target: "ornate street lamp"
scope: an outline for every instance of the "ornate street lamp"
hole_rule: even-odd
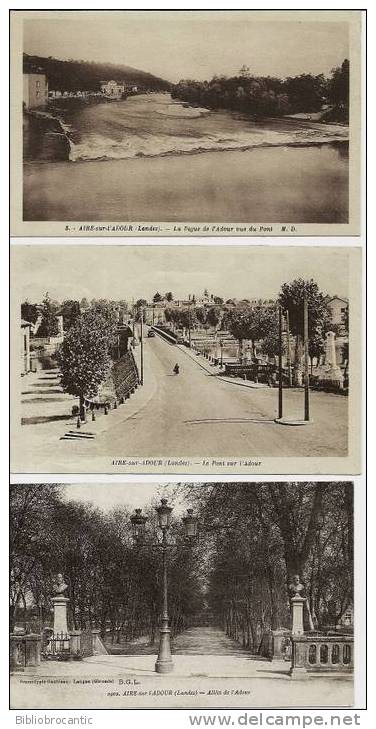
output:
[[[142,543],[144,540],[145,531],[145,527],[147,519],[147,517],[142,515],[142,508],[137,508],[132,516],[130,520],[132,525],[133,536],[136,543]]]
[[[168,614],[168,591],[167,568],[167,550],[168,546],[167,537],[167,533],[171,524],[171,517],[172,507],[167,506],[167,499],[162,498],[160,507],[156,507],[159,526],[162,532],[163,568],[163,598],[162,621],[160,631],[160,638],[159,651],[155,667],[156,672],[161,673],[170,673],[173,669],[173,664],[171,656],[169,619]]]
[[[155,545],[150,546],[162,547],[163,563],[163,597],[162,618],[160,630],[160,639],[158,656],[155,665],[156,672],[164,674],[173,671],[173,663],[171,655],[169,619],[168,612],[168,595],[167,552],[168,548],[176,545],[167,542],[167,534],[171,524],[171,516],[173,509],[167,503],[167,499],[162,498],[159,506],[155,508],[158,518],[158,525],[162,532],[162,541]],[[143,516],[141,509],[136,509],[134,514],[131,519],[133,534],[136,544],[141,545],[146,543],[144,539],[147,517]],[[198,528],[198,519],[193,514],[193,509],[188,509],[186,516],[182,518],[186,538],[191,541],[197,536]]]
[[[190,540],[197,536],[198,528],[198,521],[197,517],[193,516],[193,508],[188,508],[187,511],[187,515],[184,517],[182,519],[185,531],[185,536]]]

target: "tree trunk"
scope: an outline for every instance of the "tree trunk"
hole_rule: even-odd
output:
[[[85,401],[83,395],[80,395],[79,400],[79,412],[80,418],[84,423],[86,420],[86,412]]]
[[[242,364],[243,364],[243,339],[240,339],[238,340],[239,344],[239,363]]]

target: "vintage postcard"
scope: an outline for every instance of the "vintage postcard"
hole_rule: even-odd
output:
[[[16,245],[12,247],[12,472],[17,473],[322,473],[358,473],[360,468],[361,346],[361,249],[345,247],[259,246],[176,246],[66,245]]]
[[[143,236],[230,236],[359,235],[360,159],[360,69],[362,12],[357,10],[203,11],[72,11],[15,10],[11,11],[12,83],[12,235],[17,236]]]
[[[10,486],[10,582],[11,708],[16,709],[67,709],[299,707],[351,707],[354,699],[353,483],[346,481],[272,482],[248,482],[156,484],[22,484]]]

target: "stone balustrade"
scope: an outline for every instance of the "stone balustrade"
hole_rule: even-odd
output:
[[[310,672],[352,672],[354,667],[354,640],[353,636],[347,635],[336,635],[332,636],[314,635],[303,634],[303,635],[291,635],[292,651],[292,660],[290,674],[292,678],[304,678],[308,676]]]

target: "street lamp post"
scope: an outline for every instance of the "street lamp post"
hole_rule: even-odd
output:
[[[155,508],[158,518],[158,525],[162,532],[162,541],[157,546],[162,548],[163,589],[162,610],[162,617],[160,631],[160,639],[157,660],[155,664],[155,672],[163,674],[170,673],[173,669],[173,663],[171,655],[171,640],[169,624],[168,607],[168,564],[167,553],[169,548],[176,545],[168,543],[167,534],[171,525],[171,516],[173,509],[167,503],[167,499],[162,498],[159,506]],[[138,508],[132,516],[131,521],[135,541],[138,546],[145,544],[144,537],[147,518],[142,515],[142,510]],[[198,520],[193,514],[193,509],[188,509],[187,514],[182,520],[186,538],[191,541],[197,536]]]
[[[189,302],[188,309],[188,328],[189,344],[189,348],[191,348],[191,308],[191,302]]]
[[[141,353],[140,357],[141,357],[140,379],[140,384],[143,385],[144,383],[144,352],[143,331],[143,325],[144,311],[145,310],[141,309],[141,316],[140,331]]]
[[[279,337],[278,360],[278,378],[279,376],[278,385],[278,417],[280,420],[283,416],[283,375],[282,358],[283,340],[282,329],[283,325],[282,308],[283,307],[279,306]]]
[[[160,506],[156,508],[159,526],[162,531],[163,578],[163,597],[162,620],[160,631],[160,639],[158,656],[155,666],[155,671],[159,673],[170,673],[173,669],[173,664],[171,656],[169,619],[168,614],[168,585],[167,562],[167,552],[168,546],[167,537],[167,533],[170,527],[172,507],[168,507],[166,499],[162,499]]]
[[[304,299],[304,369],[305,373],[304,388],[305,395],[304,400],[304,421],[309,422],[310,418],[309,395],[309,332],[308,309],[308,302],[306,296]]]
[[[289,312],[290,311],[286,310],[286,324],[287,346],[287,361],[288,375],[289,387],[292,387],[292,380],[291,357],[291,348],[290,333]]]
[[[220,368],[223,369],[223,341],[224,340],[220,339]]]

